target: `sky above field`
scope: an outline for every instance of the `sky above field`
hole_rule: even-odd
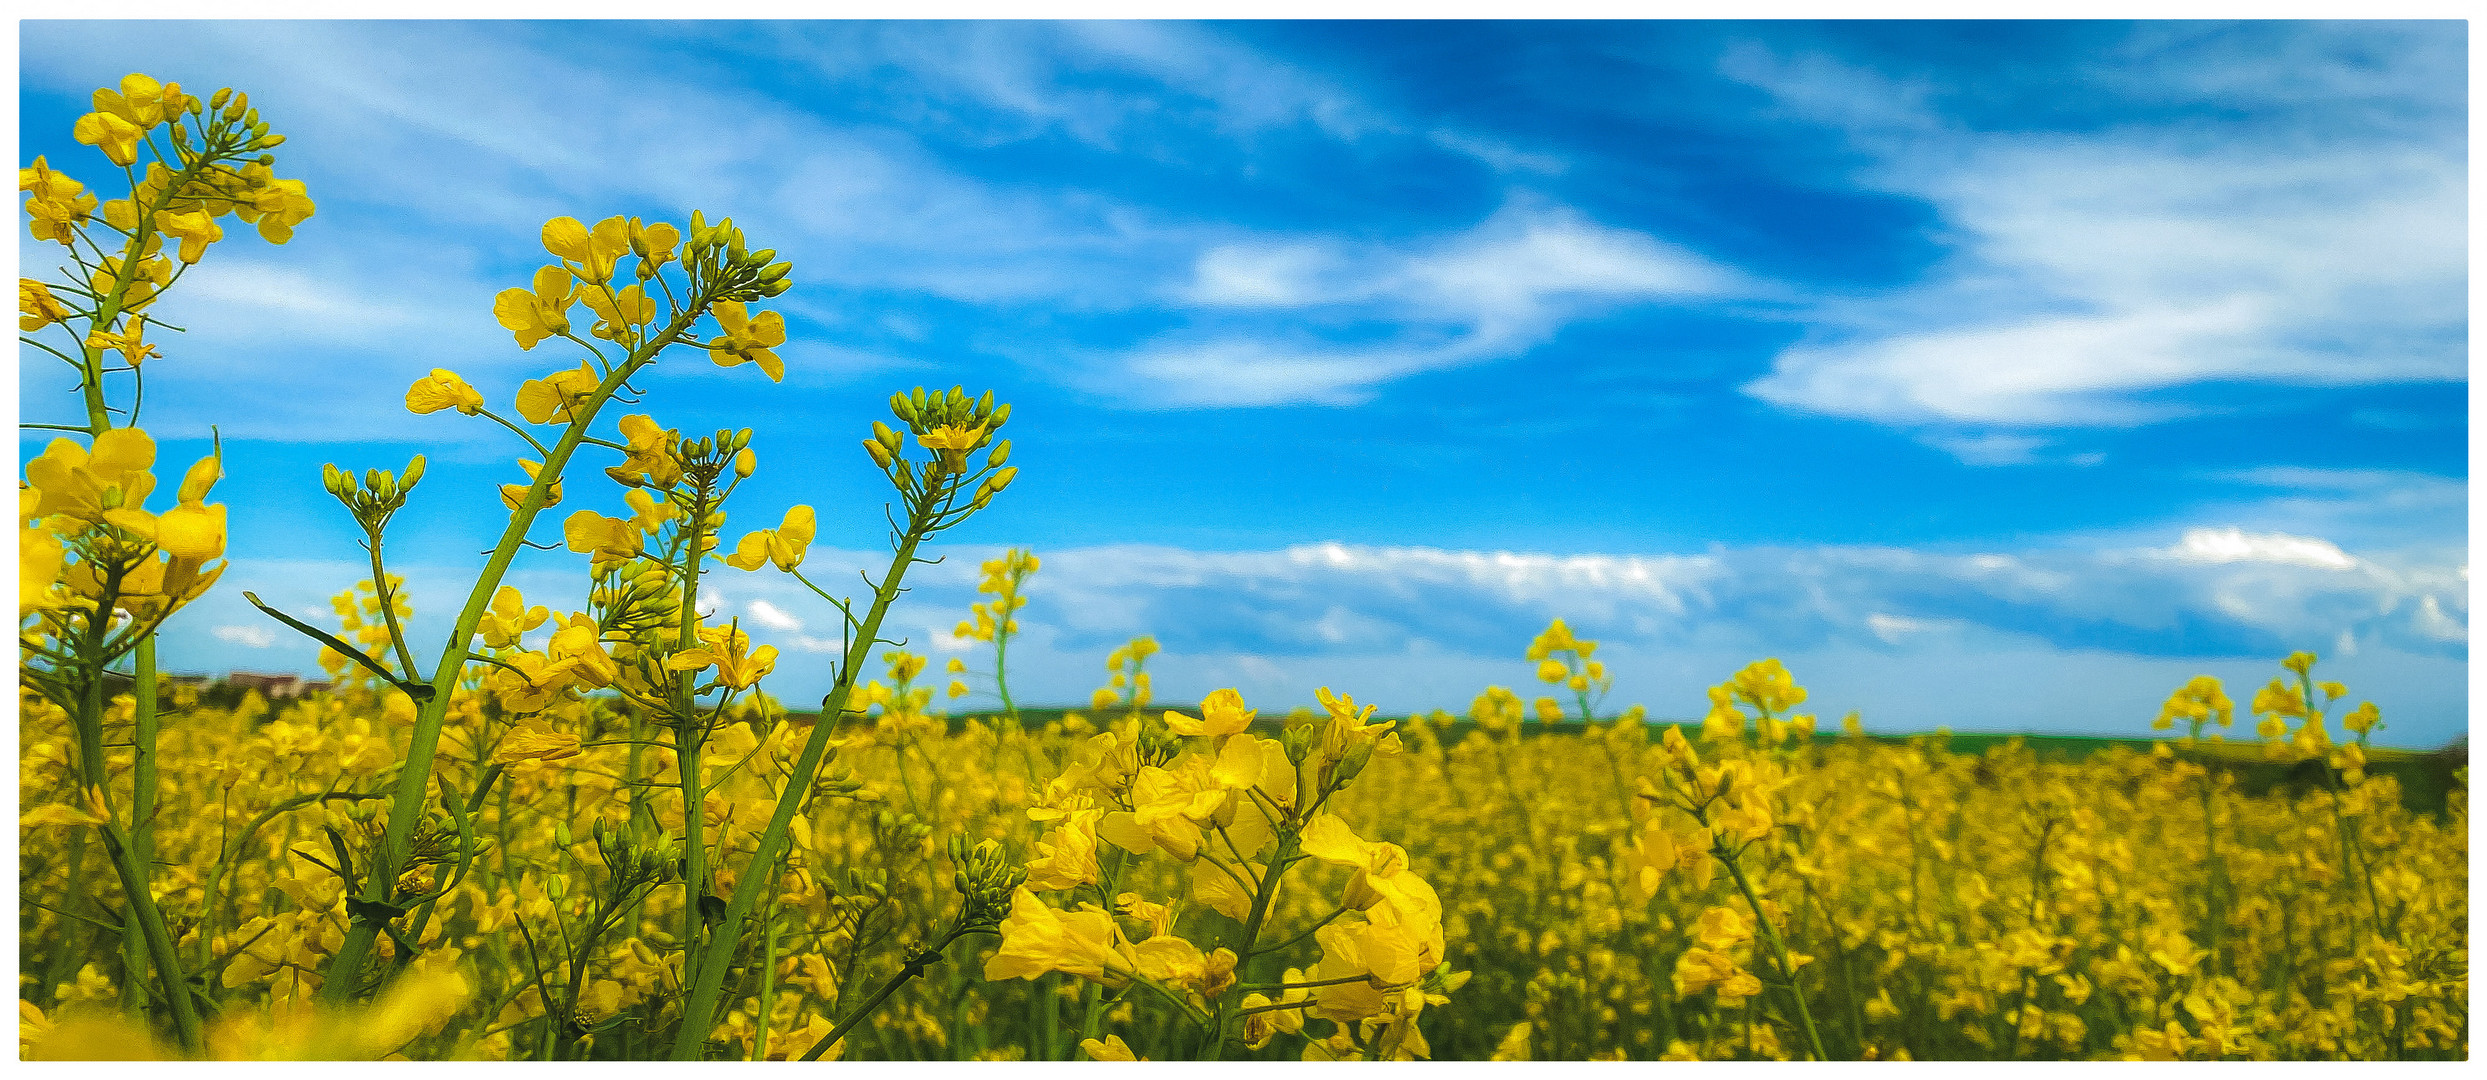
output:
[[[2241,704],[2297,648],[2384,710],[2383,742],[2435,746],[2467,730],[2466,48],[2460,23],[668,24],[183,24],[21,23],[21,152],[101,186],[108,166],[67,134],[91,90],[136,69],[203,93],[236,84],[289,139],[277,171],[305,179],[320,209],[291,245],[221,244],[160,311],[189,330],[151,363],[143,418],[178,469],[224,435],[234,568],[214,596],[176,620],[163,655],[173,670],[309,670],[313,647],[241,603],[241,590],[329,621],[325,597],[367,575],[346,514],[319,491],[320,464],[396,467],[422,450],[432,471],[390,538],[432,646],[502,522],[491,486],[517,479],[515,437],[482,419],[404,413],[404,387],[431,367],[455,368],[500,406],[523,380],[577,361],[553,345],[522,353],[491,318],[491,297],[540,266],[547,217],[727,215],[795,265],[784,384],[682,353],[645,381],[656,417],[686,431],[753,426],[762,465],[726,532],[772,525],[791,502],[819,507],[818,581],[876,562],[884,491],[857,444],[891,389],[961,383],[1011,401],[1019,481],[987,514],[949,535],[895,618],[911,649],[977,655],[947,633],[972,598],[976,562],[1015,544],[1041,553],[1012,679],[1021,701],[1083,701],[1122,639],[1155,634],[1158,698],[1179,705],[1223,685],[1279,711],[1328,684],[1392,710],[1462,708],[1487,684],[1527,687],[1527,640],[1555,616],[1604,646],[1620,706],[1697,717],[1705,688],[1754,658],[1782,657],[1828,718],[1858,708],[1869,728],[2139,733],[2187,676],[2221,674]],[[786,650],[774,690],[799,703],[825,691],[833,617],[779,576],[719,570],[720,608]],[[539,603],[580,604],[584,556],[532,553],[514,577]],[[61,370],[27,349],[18,382],[26,421],[72,419]],[[622,513],[620,493],[584,470],[540,535],[577,506]],[[20,234],[27,273],[59,262]]]

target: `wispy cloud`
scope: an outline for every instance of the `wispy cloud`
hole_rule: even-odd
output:
[[[1599,224],[1576,210],[1523,194],[1468,230],[1418,244],[1353,243],[1332,237],[1283,237],[1213,246],[1201,254],[1178,298],[1204,311],[1206,327],[1172,333],[1145,344],[1126,360],[1125,370],[1141,379],[1137,398],[1172,407],[1360,403],[1384,382],[1419,372],[1516,356],[1541,343],[1569,321],[1621,305],[1689,302],[1755,294],[1761,288],[1730,267],[1647,233]]]
[[[2277,32],[2305,64],[2297,77],[2275,81],[2269,55],[2237,45],[2136,40],[2124,60],[2185,73],[2184,84],[2246,111],[2296,104],[2286,127],[2255,119],[2223,125],[2112,124],[2068,132],[1973,129],[1946,114],[1946,88],[1925,79],[1902,81],[1818,54],[1778,56],[1756,47],[1731,54],[1725,71],[1773,93],[1789,112],[1835,127],[1875,160],[1861,180],[1930,202],[1952,253],[1916,286],[1824,304],[1814,328],[1746,391],[1784,407],[1941,432],[1953,426],[2140,425],[2191,413],[2199,406],[2164,392],[2220,380],[2332,385],[2459,380],[2464,375],[2465,176],[2459,126],[2369,123],[2370,106],[2430,111],[2458,80],[2368,79],[2369,60],[2318,47],[2314,29]],[[2168,84],[2108,68],[2095,76],[2097,93],[2169,93]],[[2325,101],[2310,86],[2358,84],[2370,97]]]

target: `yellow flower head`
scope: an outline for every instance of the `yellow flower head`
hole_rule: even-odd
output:
[[[98,204],[97,197],[86,191],[81,183],[50,168],[45,158],[39,155],[32,165],[20,170],[20,191],[29,195],[25,205],[31,233],[36,240],[73,243],[76,229],[91,217]]]
[[[783,315],[774,311],[765,312],[753,319],[742,302],[727,301],[716,304],[712,311],[723,333],[710,344],[711,360],[721,367],[734,367],[746,362],[756,363],[775,383],[783,380],[784,362],[771,350],[787,341]]]
[[[528,760],[551,761],[573,757],[582,753],[581,740],[574,734],[521,727],[512,730],[504,737],[492,758],[493,763],[506,765]]]
[[[428,375],[410,386],[405,397],[406,408],[412,413],[422,415],[453,408],[469,416],[479,414],[485,404],[482,396],[454,372],[447,369],[432,369]]]
[[[578,299],[571,272],[562,266],[546,266],[535,272],[532,289],[510,288],[496,295],[493,312],[500,325],[512,332],[518,345],[529,350],[546,338],[567,333],[570,327],[566,311]]]
[[[629,223],[626,218],[616,216],[601,221],[591,230],[576,219],[565,216],[549,220],[543,227],[541,237],[547,251],[573,265],[578,276],[586,282],[599,284],[609,281],[616,261],[630,250]]]
[[[180,240],[179,259],[183,264],[194,264],[200,261],[209,245],[224,238],[221,227],[204,210],[181,213],[165,211],[157,213],[156,224],[160,234]]]
[[[516,396],[515,404],[521,415],[531,423],[571,423],[577,418],[571,410],[593,393],[601,383],[601,379],[587,361],[582,360],[578,368],[554,373],[522,384]]]
[[[1203,700],[1201,707],[1203,718],[1197,720],[1169,710],[1163,716],[1169,730],[1179,735],[1218,737],[1239,733],[1248,729],[1256,712],[1246,707],[1245,702],[1238,690],[1228,688],[1214,691]]]
[[[775,564],[780,570],[793,571],[803,562],[816,531],[815,511],[808,505],[798,505],[790,508],[778,528],[748,532],[737,545],[736,551],[725,559],[728,565],[747,571],[755,571],[765,564]]]
[[[21,331],[31,332],[68,319],[72,312],[41,283],[32,279],[20,278]]]

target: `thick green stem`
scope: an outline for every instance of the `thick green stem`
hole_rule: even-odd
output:
[[[405,863],[411,839],[425,812],[426,795],[444,722],[466,665],[476,629],[537,516],[547,507],[552,488],[559,483],[570,458],[584,440],[597,412],[654,353],[652,346],[646,358],[634,358],[616,367],[585,400],[573,406],[573,421],[545,459],[473,587],[430,681],[433,693],[420,707],[398,781],[382,846],[364,883],[362,900],[387,903]],[[355,919],[324,974],[319,999],[330,1007],[353,1000],[380,927],[370,919]],[[697,317],[695,312],[682,314],[658,341],[669,340]]]
[[[1248,972],[1241,970],[1255,953],[1259,935],[1281,880],[1295,852],[1297,835],[1291,830],[1284,830],[1278,839],[1270,861],[1263,871],[1235,953],[1239,958],[1237,976],[1248,976]],[[1201,1059],[1212,1061],[1222,1060],[1226,1049],[1226,1027],[1237,996],[1230,994],[1220,996]]]
[[[833,731],[844,712],[889,608],[898,596],[900,582],[937,513],[950,486],[944,483],[919,492],[889,569],[878,585],[871,606],[849,646],[832,691],[787,781],[750,865],[759,869],[769,865],[785,851],[790,821],[809,794]],[[742,927],[769,875],[754,871],[741,876],[722,919],[718,923],[691,983],[680,1029],[670,1055],[675,1060],[694,1060],[705,1045],[719,1002],[723,980]]]
[[[132,812],[132,843],[140,866],[153,867],[153,818],[157,801],[158,738],[156,648],[155,636],[151,634],[139,640],[134,659],[134,708],[135,716]],[[141,974],[145,969],[143,930],[132,915],[126,918],[122,939],[127,977],[123,990],[125,1009],[132,1015],[142,1014],[145,1003]]]

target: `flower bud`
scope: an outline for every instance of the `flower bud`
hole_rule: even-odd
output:
[[[1002,440],[993,446],[988,454],[987,461],[988,466],[1001,466],[1009,459],[1011,445],[1008,440]]]
[[[416,453],[410,461],[401,482],[401,490],[411,490],[419,481],[424,474],[426,466],[426,460],[424,456]]]
[[[862,440],[862,444],[879,468],[886,470],[891,466],[892,458],[890,453],[882,443],[871,439]]]
[[[1018,471],[1017,467],[1005,467],[988,481],[993,491],[997,493],[1007,488],[1014,479]]]
[[[733,468],[737,478],[748,478],[756,469],[756,456],[752,450],[747,447],[737,452],[733,460]]]
[[[218,110],[222,110],[234,94],[232,88],[228,87],[216,91],[209,100],[207,107]]]
[[[998,428],[1006,424],[1011,413],[1011,404],[1005,403],[998,406],[987,424],[988,428]]]

